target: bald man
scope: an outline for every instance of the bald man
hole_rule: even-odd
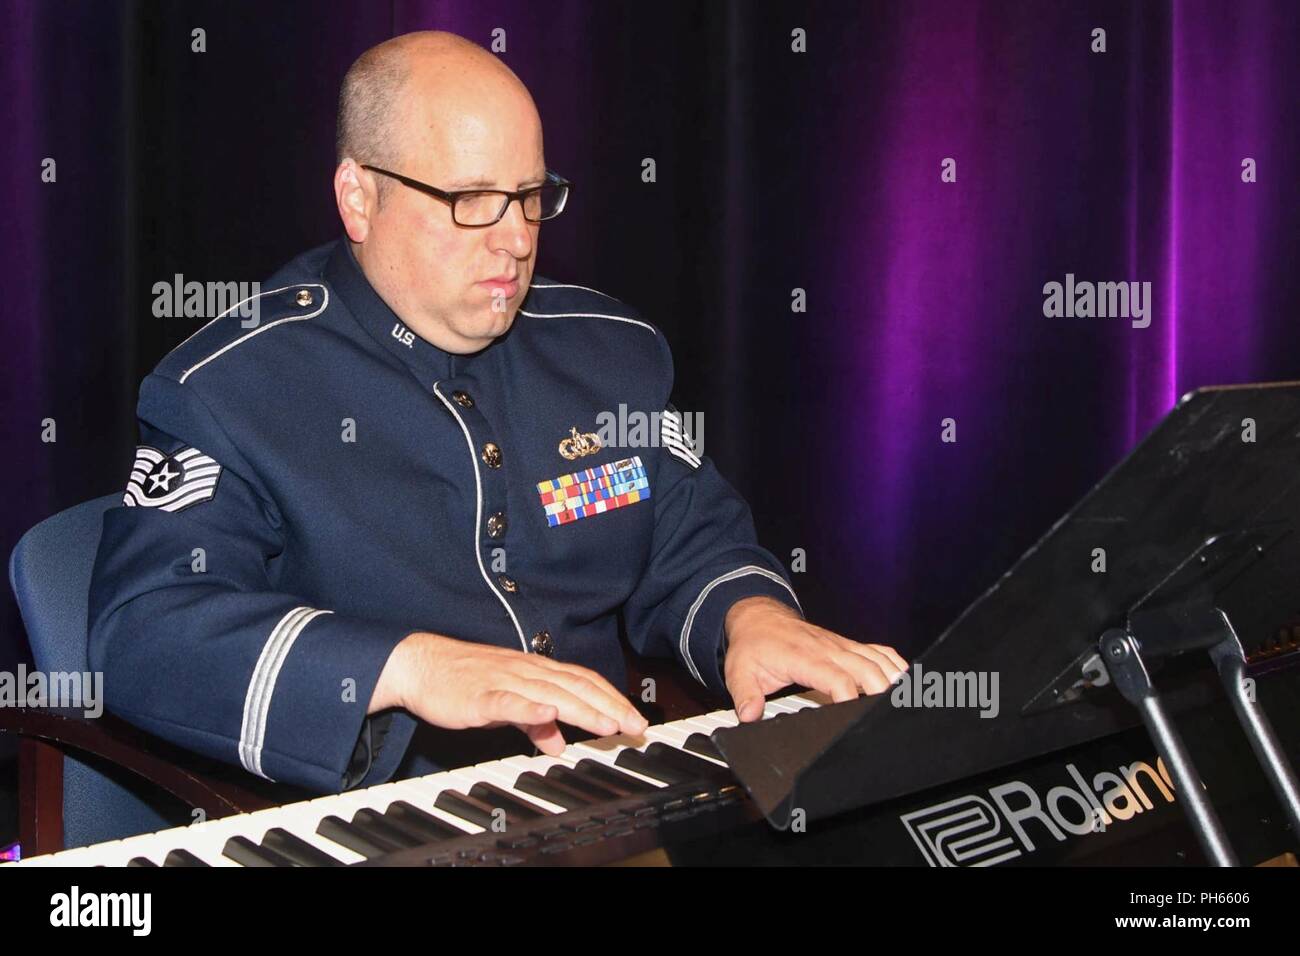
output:
[[[756,543],[749,508],[692,444],[671,401],[672,359],[663,333],[626,304],[593,289],[534,276],[541,222],[563,212],[571,184],[545,167],[541,120],[527,89],[505,65],[480,47],[448,33],[420,33],[395,38],[364,53],[346,74],[340,99],[335,197],[346,238],[302,255],[262,286],[255,327],[235,313],[216,318],[163,359],[140,388],[141,439],[122,506],[107,513],[91,591],[90,657],[104,676],[108,708],[152,732],[265,777],[328,792],[381,782],[396,773],[418,721],[451,729],[514,725],[547,755],[564,748],[563,723],[597,735],[642,733],[647,723],[625,697],[619,621],[638,652],[675,657],[694,679],[731,699],[741,721],[759,719],[765,695],[797,682],[841,700],[885,690],[906,665],[891,648],[852,641],[806,622],[782,564]],[[622,409],[656,423],[644,441],[597,432],[599,418]],[[434,769],[408,760],[406,773]]]

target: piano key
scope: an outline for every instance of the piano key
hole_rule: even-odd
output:
[[[553,815],[552,811],[547,810],[521,796],[510,792],[494,783],[485,781],[475,784],[468,794],[507,811],[508,815],[517,816],[521,823]]]
[[[662,781],[667,785],[686,783],[699,778],[699,774],[682,770],[672,763],[651,756],[644,752],[628,748],[619,753],[615,760],[615,765],[625,770],[630,770]]]
[[[250,838],[258,839],[258,832],[263,839],[272,827],[281,829],[341,864],[348,865],[363,861],[365,856],[319,833],[317,829],[321,820],[328,815],[324,808],[295,804],[281,809],[289,811],[271,818],[250,832]]]
[[[368,807],[357,810],[352,819],[353,825],[362,827],[366,831],[389,839],[393,842],[408,848],[422,845],[428,842],[424,837],[393,822],[381,811]]]
[[[276,852],[299,866],[341,866],[342,862],[281,827],[275,827],[268,830],[262,838],[262,845]]]
[[[330,814],[322,818],[317,826],[317,833],[367,858],[371,859],[406,848],[400,843],[363,825],[356,825],[334,814]]]
[[[236,835],[228,839],[223,855],[243,866],[250,867],[291,867],[296,865],[294,861],[265,846],[256,843],[242,835]]]
[[[673,728],[646,732],[647,740],[663,742],[678,750],[690,750],[686,745],[687,741],[694,737],[702,739],[708,744],[708,737],[697,730],[689,727],[685,729]],[[702,753],[692,752],[701,759],[706,759],[719,765],[726,765],[719,753],[713,748]]]
[[[667,724],[647,729],[643,736],[646,741],[662,741],[674,746],[680,746],[693,730],[688,727],[681,727],[674,724]]]
[[[663,784],[659,781],[653,781],[609,764],[587,757],[575,766],[574,772],[603,786],[613,788],[620,797],[634,795],[652,793],[662,788]]]
[[[436,800],[443,791],[449,789],[467,790],[477,782],[470,767],[455,771],[449,771],[400,782],[397,789],[402,798],[417,808],[465,833],[475,834],[483,832],[484,827],[436,807]]]
[[[785,700],[792,702],[804,702],[809,706],[818,707],[829,706],[832,702],[830,696],[821,691],[811,690],[800,692],[796,694],[787,696]]]
[[[153,867],[155,868],[159,865],[146,857],[142,856],[135,856],[125,865],[128,867]]]
[[[533,771],[526,771],[516,779],[515,788],[549,804],[569,809],[599,805],[603,801],[595,796],[556,779],[547,778]]]
[[[163,863],[163,867],[206,867],[210,865],[185,848],[177,848],[168,853]]]
[[[390,804],[384,815],[393,825],[402,827],[413,834],[422,835],[424,839],[431,842],[465,835],[466,831],[403,800],[399,800]]]
[[[702,757],[660,742],[654,742],[645,751],[647,756],[662,760],[677,767],[686,773],[692,774],[692,779],[708,779],[727,772],[725,765],[721,762]]]
[[[800,705],[794,704],[785,699],[778,699],[767,701],[765,705],[765,716],[769,716],[778,713],[792,713],[796,712],[806,705]]]
[[[611,766],[617,765],[617,757],[626,750],[635,750],[649,743],[643,738],[631,738],[621,735],[616,737],[606,738],[582,742],[571,745],[566,751],[566,755],[579,762],[583,759],[589,759]],[[641,779],[658,787],[666,785],[660,779],[642,775]],[[637,776],[635,771],[623,768],[624,772]]]
[[[691,735],[683,744],[683,748],[690,752],[726,764],[719,750],[708,735],[698,732]]]
[[[492,829],[494,824],[520,825],[534,818],[524,816],[520,812],[505,806],[500,806],[496,800],[486,800],[458,790],[446,790],[439,794],[435,802],[437,808],[487,829]]]
[[[546,814],[556,814],[564,812],[568,808],[547,800],[535,793],[526,792],[518,787],[517,782],[523,773],[514,767],[498,761],[475,769],[481,769],[483,782],[497,786],[512,799],[522,801],[539,809]]]
[[[587,794],[603,802],[607,802],[628,795],[631,791],[599,778],[586,769],[587,764],[594,763],[590,760],[584,760],[574,767],[554,767],[546,773],[546,779],[558,781],[579,791]]]

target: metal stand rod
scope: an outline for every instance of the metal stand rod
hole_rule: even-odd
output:
[[[1293,833],[1300,839],[1300,784],[1290,766],[1267,716],[1248,689],[1245,673],[1244,653],[1238,638],[1225,617],[1225,623],[1229,633],[1210,652],[1236,716],[1290,821]]]
[[[1179,800],[1206,856],[1214,865],[1226,867],[1239,865],[1220,821],[1203,789],[1202,783],[1177,729],[1168,718],[1152,683],[1134,637],[1120,628],[1105,632],[1100,643],[1103,658],[1118,690],[1139,712],[1150,735],[1173,778]]]
[[[1199,841],[1207,857],[1215,866],[1232,867],[1239,865],[1220,821],[1204,791],[1203,786],[1179,733],[1167,716],[1158,696],[1152,693],[1134,702],[1141,714],[1148,731],[1173,778],[1176,792],[1186,814],[1190,818]]]

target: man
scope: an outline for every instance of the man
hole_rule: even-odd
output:
[[[145,729],[270,779],[327,791],[381,782],[394,774],[419,719],[447,729],[515,725],[548,755],[564,747],[560,722],[600,735],[642,732],[647,724],[618,689],[625,679],[618,639],[619,614],[637,651],[677,657],[693,678],[732,697],[741,720],[760,718],[764,695],[797,681],[843,699],[884,690],[905,665],[890,648],[859,644],[806,623],[780,563],[756,544],[748,507],[688,441],[669,402],[673,364],[662,333],[627,306],[594,290],[533,276],[541,221],[562,211],[568,189],[545,168],[540,118],[524,85],[490,53],[452,34],[426,33],[397,37],[364,53],[343,81],[334,189],[346,239],[300,256],[264,286],[254,328],[235,314],[218,317],[164,358],[142,385],[139,406],[142,440],[122,507],[108,511],[91,591],[89,656],[104,675],[107,706]],[[603,447],[594,429],[599,413],[620,408],[657,416],[661,431],[647,447]]]

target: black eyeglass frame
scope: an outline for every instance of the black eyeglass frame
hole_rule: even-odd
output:
[[[567,206],[567,200],[573,186],[572,182],[547,169],[545,183],[515,191],[488,189],[481,188],[455,191],[447,191],[392,171],[368,164],[358,164],[364,169],[390,177],[413,189],[444,201],[450,205],[454,223],[465,228],[484,228],[495,224],[503,218],[511,202],[518,200],[527,221],[537,223],[558,217]],[[471,224],[461,223],[455,217],[455,205],[459,197],[486,193],[507,197],[495,219],[487,223]],[[555,215],[534,220],[528,216],[524,202],[529,195],[540,191],[545,185],[557,185],[565,188],[564,196]]]

